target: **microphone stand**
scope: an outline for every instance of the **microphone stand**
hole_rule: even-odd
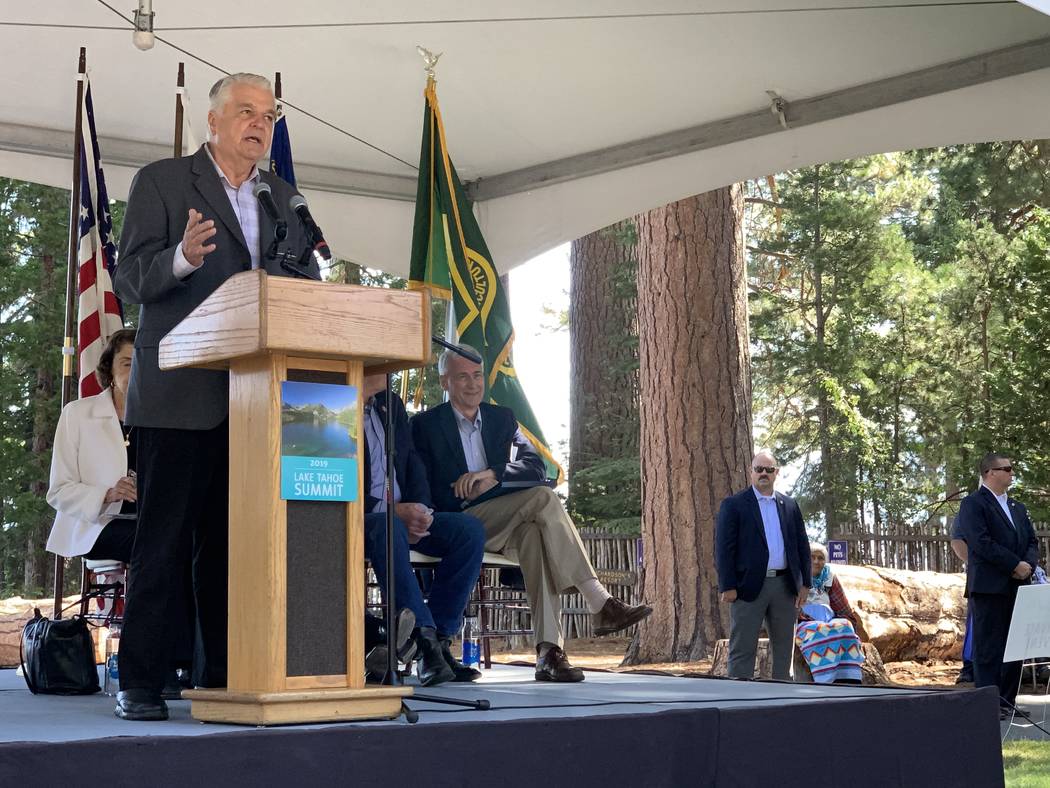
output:
[[[309,256],[312,250],[308,247],[302,255],[298,256],[286,250],[280,250],[280,244],[286,240],[288,231],[287,223],[282,220],[275,223],[274,228],[274,239],[266,253],[265,258],[277,262],[281,268],[296,277],[304,278],[315,281],[322,281],[320,276],[315,276],[309,269]]]
[[[396,641],[396,609],[394,571],[394,505],[393,482],[395,471],[394,454],[395,450],[393,410],[392,373],[386,373],[386,407],[384,416],[386,463],[385,497],[386,503],[386,576],[385,588],[387,647],[387,668],[382,684],[395,686],[403,684],[397,668]],[[442,697],[413,692],[412,698],[425,702],[466,707],[478,710],[490,710],[490,704],[487,699],[471,700]],[[413,724],[418,721],[418,713],[402,700],[401,711],[408,723]]]

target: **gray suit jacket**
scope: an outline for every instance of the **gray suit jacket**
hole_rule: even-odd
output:
[[[228,373],[201,369],[159,370],[158,349],[160,340],[230,276],[250,268],[251,258],[233,208],[204,146],[191,157],[163,160],[146,165],[137,174],[131,186],[114,276],[114,290],[123,301],[142,305],[126,407],[126,424],[145,427],[203,430],[218,426],[228,414]],[[209,241],[217,246],[198,270],[180,281],[172,271],[176,246],[181,242],[190,208],[215,221],[216,233]],[[276,204],[288,221],[289,234],[283,248],[298,253],[308,245],[299,219],[287,210],[288,199],[296,190],[275,175],[260,170],[261,178],[271,186]],[[270,275],[287,275],[277,263],[263,259],[273,239],[273,223],[260,211],[260,259]],[[317,264],[311,261],[311,273],[318,275]]]

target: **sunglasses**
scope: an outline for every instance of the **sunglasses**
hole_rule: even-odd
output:
[[[1006,466],[1002,466],[989,469],[995,471],[1001,471],[1009,473],[1013,472],[1013,465],[1008,465]]]
[[[771,474],[776,472],[778,469],[774,466],[753,466],[753,470],[758,473],[766,472]]]

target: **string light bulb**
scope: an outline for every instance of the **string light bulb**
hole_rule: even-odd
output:
[[[154,47],[155,37],[153,27],[154,13],[152,9],[152,0],[139,0],[138,8],[134,12],[134,22],[133,45],[140,50],[146,51]]]

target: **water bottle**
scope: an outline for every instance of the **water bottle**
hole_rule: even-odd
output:
[[[480,668],[480,652],[479,629],[478,620],[476,616],[469,616],[464,619],[462,634],[463,653],[462,662],[465,666],[469,667]]]
[[[103,693],[110,696],[115,695],[119,688],[118,656],[120,637],[120,624],[113,624],[106,639]]]

